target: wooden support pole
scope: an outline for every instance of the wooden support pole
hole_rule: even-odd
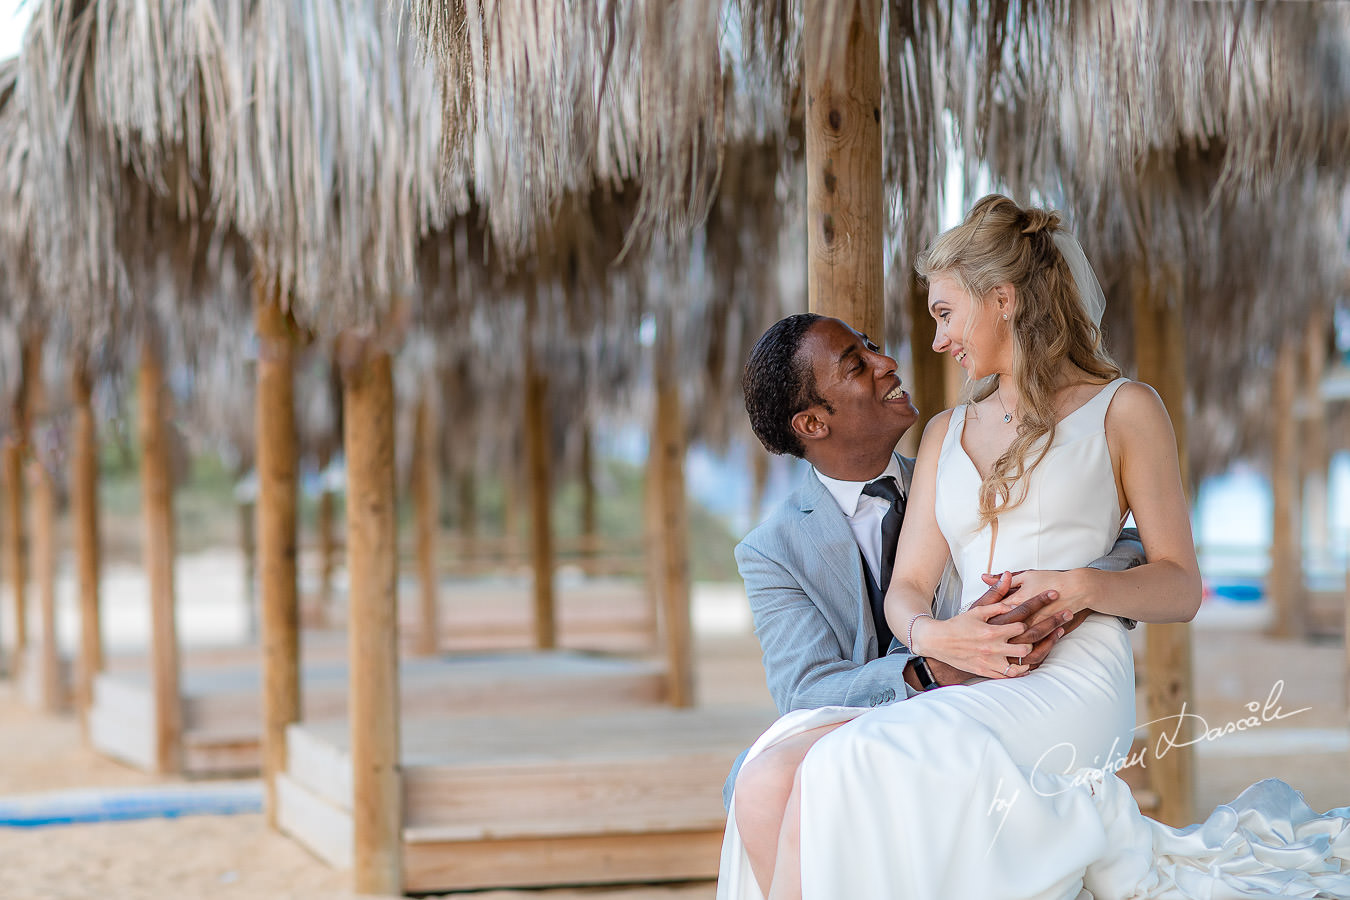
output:
[[[412,487],[415,512],[417,554],[420,588],[420,620],[414,643],[414,653],[429,657],[439,650],[438,583],[435,546],[439,529],[440,489],[439,455],[437,449],[439,434],[438,419],[431,392],[428,387],[423,392],[416,414],[414,443]]]
[[[93,680],[105,666],[101,624],[100,582],[101,578],[101,546],[99,533],[98,462],[97,436],[92,407],[92,383],[83,360],[77,360],[72,373],[72,396],[74,408],[74,425],[71,479],[71,518],[77,570],[80,626],[80,649],[76,681],[77,706],[88,735],[88,715],[93,699]]]
[[[521,495],[520,484],[522,473],[519,459],[513,455],[503,460],[505,471],[501,472],[502,482],[502,522],[505,550],[508,557],[515,557],[519,548],[520,526],[520,511]],[[526,415],[528,423],[528,413],[522,412]]]
[[[919,414],[919,418],[906,434],[904,440],[912,446],[916,455],[919,438],[930,419],[947,407],[947,383],[946,366],[950,356],[933,352],[932,346],[936,335],[936,324],[928,309],[928,285],[913,272],[908,275],[908,290],[907,294],[910,329],[909,338],[914,382],[907,386],[913,402]]]
[[[397,542],[393,412],[395,407],[391,358],[385,352],[357,346],[343,370],[344,400],[344,441],[347,463],[347,553],[350,578],[349,615],[350,740],[352,767],[353,888],[357,893],[398,894],[402,892],[402,821],[398,665]]]
[[[666,352],[657,362],[655,418],[651,451],[657,458],[654,482],[649,486],[656,501],[657,552],[661,619],[663,627],[670,705],[678,707],[694,706],[693,651],[690,578],[688,568],[688,513],[685,492],[684,464],[687,448],[685,420],[677,381],[670,370],[673,353]]]
[[[753,524],[758,523],[763,514],[764,498],[766,494],[770,470],[770,454],[756,441],[747,445],[750,458],[750,466],[752,475],[751,492],[749,508],[749,521]]]
[[[582,558],[588,574],[594,574],[591,564],[597,554],[599,537],[597,518],[597,501],[594,471],[593,446],[593,425],[588,420],[582,427],[580,470],[581,501],[579,526],[582,539]]]
[[[57,712],[67,704],[56,631],[55,564],[55,538],[56,500],[54,479],[43,463],[38,453],[32,452],[28,460],[28,485],[31,495],[31,528],[30,561],[38,600],[41,628],[37,671],[39,707],[48,712]],[[46,395],[41,362],[42,345],[40,339],[35,339],[24,346],[24,368],[33,374],[26,379],[28,423],[42,419],[47,415]]]
[[[548,379],[540,372],[533,343],[534,309],[538,299],[532,293],[528,298],[526,336],[524,405],[526,454],[530,510],[530,542],[534,589],[533,598],[535,644],[538,649],[553,649],[557,644],[557,634],[554,583],[554,554],[551,515],[552,486],[551,461],[549,447],[551,430],[547,403],[548,395]]]
[[[1307,543],[1319,565],[1330,558],[1328,507],[1328,477],[1330,465],[1326,402],[1322,399],[1321,386],[1327,370],[1329,345],[1331,337],[1328,311],[1319,309],[1310,316],[1306,329],[1302,357],[1303,362],[1300,395],[1297,407],[1301,420],[1300,453],[1299,457],[1302,504]]]
[[[181,769],[182,719],[179,680],[179,652],[176,629],[174,574],[174,547],[173,490],[166,425],[168,412],[165,407],[162,362],[148,340],[142,346],[138,378],[138,435],[141,447],[141,485],[144,538],[143,556],[150,592],[152,681],[155,728],[154,737],[156,768],[159,773],[174,773]]]
[[[1274,615],[1269,631],[1272,636],[1289,637],[1306,637],[1307,621],[1303,590],[1298,467],[1298,422],[1295,416],[1299,369],[1298,343],[1292,336],[1282,342],[1277,359],[1275,377],[1274,408],[1277,418],[1274,428],[1271,475],[1273,510],[1271,561],[1268,587]]]
[[[1165,753],[1152,753],[1147,761],[1153,787],[1159,799],[1158,820],[1178,827],[1194,820],[1195,764],[1193,749],[1175,737],[1177,718],[1193,696],[1192,653],[1189,623],[1147,624],[1145,653],[1147,678],[1146,693],[1150,748],[1157,748],[1164,732],[1178,742]],[[1190,496],[1186,423],[1186,385],[1184,321],[1180,304],[1171,301],[1163,287],[1151,283],[1141,268],[1133,294],[1134,342],[1138,379],[1155,387],[1167,408],[1176,435],[1183,488]],[[1185,740],[1187,728],[1179,736]]]
[[[246,634],[248,642],[259,641],[261,629],[258,590],[258,548],[257,527],[258,507],[256,494],[253,499],[242,499],[236,504],[238,520],[240,547],[243,558],[243,601],[246,612]]]
[[[17,433],[4,437],[3,449],[4,517],[3,541],[4,545],[4,568],[10,584],[14,618],[13,622],[14,640],[13,654],[10,664],[10,676],[17,675],[22,666],[22,660],[27,644],[26,582],[27,578],[24,542],[23,508],[24,492],[22,469],[22,443]]]
[[[28,580],[25,519],[24,512],[26,491],[24,482],[23,463],[28,437],[26,381],[38,375],[28,370],[30,355],[25,348],[21,353],[20,384],[15,388],[11,416],[11,432],[4,438],[3,455],[3,475],[5,495],[4,552],[4,567],[10,584],[14,615],[14,653],[11,663],[11,676],[17,675],[22,666],[28,642],[27,615],[27,584]]]
[[[255,277],[255,325],[259,341],[256,402],[257,522],[263,668],[263,699],[262,770],[268,826],[277,828],[276,778],[287,768],[286,728],[301,719],[297,561],[298,459],[294,403],[293,337],[281,305],[280,288],[275,278]]]
[[[463,541],[462,557],[467,560],[475,558],[478,521],[476,479],[474,471],[470,467],[461,472],[458,479],[458,525]]]
[[[804,9],[804,46],[806,93],[805,131],[808,205],[808,302],[810,311],[839,318],[880,343],[884,342],[883,265],[883,229],[884,223],[880,117],[881,111],[880,0],[865,0],[848,6],[848,20],[829,21],[826,12],[828,0],[807,0]]]
[[[325,485],[321,490],[317,514],[317,524],[319,548],[319,582],[316,621],[320,627],[328,627],[333,619],[333,576],[337,551],[335,527],[336,519],[336,505],[334,493]],[[325,458],[322,468],[326,470],[329,461]]]

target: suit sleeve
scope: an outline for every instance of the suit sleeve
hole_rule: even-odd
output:
[[[905,698],[917,693],[904,682],[903,671],[911,656],[903,648],[877,659],[859,665],[845,654],[823,614],[787,568],[744,541],[736,549],[736,559],[748,594],[757,636],[761,644],[767,683],[780,714],[796,709],[834,705],[851,706],[874,706]]]
[[[1129,528],[1123,530],[1113,548],[1107,555],[1089,563],[1089,567],[1105,571],[1119,572],[1133,568],[1146,562],[1146,555],[1137,529]]]

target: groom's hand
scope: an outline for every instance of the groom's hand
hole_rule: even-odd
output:
[[[1034,669],[1048,656],[1056,641],[1078,624],[1067,610],[1044,618],[1028,627],[1021,635],[1009,639],[1009,643],[1026,644],[1029,650],[1019,660]],[[992,624],[1027,623],[1059,597],[1054,591],[1045,591],[1025,601],[1010,611],[992,617],[988,621]],[[991,575],[982,576],[990,588],[974,605],[985,605],[1001,601],[1016,593],[1017,588],[1011,586],[1011,573],[1005,573],[997,578]]]

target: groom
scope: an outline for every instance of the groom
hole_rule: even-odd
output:
[[[914,464],[893,450],[918,415],[896,372],[896,362],[842,321],[809,313],[790,316],[770,327],[754,346],[744,374],[745,405],[754,432],[769,452],[800,457],[813,466],[801,485],[771,517],[748,534],[736,549],[736,559],[747,591],[762,652],[768,687],[780,712],[831,705],[874,706],[910,698],[925,689],[962,682],[971,675],[939,661],[914,656],[888,629],[882,603],[895,557],[895,547]],[[1027,661],[1037,665],[1050,652],[1056,622],[1048,620],[1035,624],[1013,641],[1029,644]],[[1117,571],[1143,562],[1142,545],[1124,536],[1110,555],[1091,565]],[[1026,622],[1051,600],[1041,594],[991,622]],[[949,569],[937,602],[939,614],[956,612],[943,599],[959,597],[960,587]],[[998,602],[1005,595],[995,586],[978,603]],[[723,794],[729,798],[739,758]]]

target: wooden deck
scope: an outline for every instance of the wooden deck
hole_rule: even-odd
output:
[[[701,710],[639,709],[568,716],[559,714],[403,719],[404,891],[425,892],[487,888],[670,881],[715,877],[725,819],[719,790],[733,760],[774,719],[771,709],[727,707]],[[350,736],[345,722],[294,725],[289,731],[289,770],[279,780],[279,820],[282,828],[334,867],[350,866],[352,849]]]
[[[665,695],[665,674],[659,662],[605,657],[570,651],[546,653],[511,653],[455,655],[405,660],[400,666],[400,687],[405,715],[473,715],[508,709],[526,713],[543,709],[577,710],[604,707],[622,708],[662,703]],[[261,729],[261,673],[256,658],[210,665],[186,665],[182,676],[185,774],[196,776],[253,773],[259,769]],[[115,667],[96,678],[90,721],[90,739],[98,751],[147,771],[153,770],[153,703],[149,675],[144,668]],[[311,659],[302,666],[302,707],[307,720],[340,718],[346,715],[348,691],[347,661],[339,657]]]

